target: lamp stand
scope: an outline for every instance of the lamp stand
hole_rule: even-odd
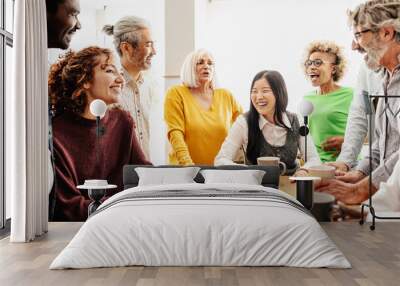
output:
[[[369,182],[369,197],[368,204],[361,204],[361,218],[359,222],[362,226],[364,223],[364,208],[367,207],[369,208],[369,211],[372,217],[372,223],[370,226],[370,230],[375,230],[376,219],[387,220],[391,220],[400,219],[400,217],[392,217],[388,216],[384,217],[376,215],[375,210],[373,206],[372,195],[372,142],[373,138],[372,137],[373,128],[372,122],[374,113],[372,111],[372,100],[375,98],[385,98],[385,103],[384,113],[386,117],[386,122],[388,119],[386,109],[390,109],[388,102],[388,98],[396,98],[400,99],[400,95],[371,95],[365,94],[365,98],[367,106],[367,111],[369,122]],[[387,138],[387,129],[385,135],[385,142]],[[395,114],[391,111],[394,116],[398,116],[398,113]]]

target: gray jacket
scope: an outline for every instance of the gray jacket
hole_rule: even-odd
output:
[[[360,153],[363,143],[368,133],[368,120],[366,112],[366,107],[362,95],[362,91],[367,91],[369,95],[383,94],[383,72],[376,72],[368,69],[363,61],[358,74],[357,83],[349,112],[344,141],[342,147],[341,152],[336,161],[340,161],[346,163],[348,166],[353,167],[357,165],[357,158]]]
[[[400,112],[400,98],[389,98],[386,105],[384,100],[382,97],[378,103],[375,116],[375,120],[374,139],[372,145],[372,181],[375,187],[378,189],[381,182],[386,182],[392,173],[395,165],[398,161],[400,144]],[[392,77],[389,77],[389,74],[386,70],[383,75],[383,94],[389,95],[400,95],[400,67],[397,67]],[[368,175],[370,171],[369,164],[369,156],[360,161],[356,168],[356,169]]]

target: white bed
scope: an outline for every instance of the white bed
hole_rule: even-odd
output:
[[[350,268],[350,264],[322,229],[316,220],[295,200],[286,194],[275,189],[261,186],[233,184],[203,184],[193,183],[153,186],[145,186],[132,188],[115,195],[101,205],[95,215],[89,218],[66,248],[61,252],[51,264],[50,269],[106,267],[135,265],[158,266],[276,266]],[[191,196],[195,192],[200,196]]]

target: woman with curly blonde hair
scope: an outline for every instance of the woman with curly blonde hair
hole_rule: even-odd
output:
[[[340,152],[344,137],[349,109],[353,94],[353,88],[339,86],[338,82],[343,76],[346,64],[341,48],[332,42],[326,41],[318,41],[310,44],[306,51],[304,62],[304,71],[311,83],[317,89],[305,95],[305,99],[313,103],[314,110],[310,117],[309,123],[310,131],[320,157],[323,162],[335,161]]]
[[[119,188],[107,193],[107,197],[122,190],[122,169],[125,164],[148,164],[135,136],[133,120],[128,113],[117,108],[107,110],[100,123],[104,128],[104,132],[98,141],[96,137],[96,119],[90,112],[90,103],[97,99],[102,99],[108,106],[119,102],[124,81],[114,64],[114,59],[110,50],[97,47],[89,47],[77,52],[68,52],[51,66],[49,76],[49,91],[50,101],[55,112],[55,116],[53,120],[53,137],[55,172],[55,184],[50,196],[52,219],[58,221],[84,221],[87,217],[88,206],[90,202],[86,191],[80,191],[76,186],[84,183],[85,179],[107,179],[109,184],[116,184]],[[98,161],[97,154],[101,155]]]

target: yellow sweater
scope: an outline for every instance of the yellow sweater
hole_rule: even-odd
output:
[[[169,158],[170,164],[181,165],[199,164],[206,165],[213,165],[214,159],[218,152],[231,126],[235,120],[242,112],[242,108],[228,90],[222,89],[215,89],[213,95],[212,104],[209,110],[206,110],[200,106],[187,87],[182,85],[172,87],[167,91],[164,108],[164,116],[168,129],[168,138],[172,148]]]

